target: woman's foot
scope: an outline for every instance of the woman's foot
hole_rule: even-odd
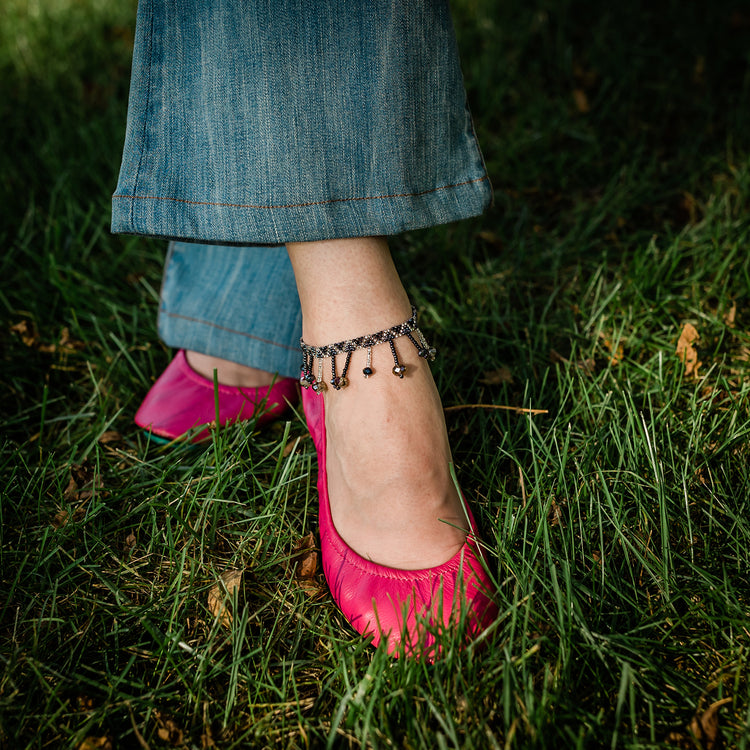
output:
[[[392,374],[393,360],[387,343],[372,347],[372,375],[365,380],[366,350],[353,352],[346,388],[324,392],[327,442],[327,476],[332,519],[340,536],[358,555],[384,566],[408,570],[433,567],[448,561],[464,544],[469,524],[449,471],[451,458],[442,408],[428,364],[405,337],[395,341],[400,360],[407,368],[403,379]],[[385,241],[379,237],[288,245],[298,284],[303,310],[303,339],[309,345],[318,346],[377,332],[410,318],[411,306],[395,270]],[[330,360],[324,360],[324,380],[331,380]]]
[[[327,476],[333,523],[341,536],[360,556],[382,565],[406,570],[434,567],[450,559],[465,542],[468,521],[449,471],[451,459],[441,404],[427,363],[418,356],[409,342],[401,341],[399,347],[399,359],[408,369],[403,379],[394,376],[387,345],[373,351],[374,374],[365,380],[361,374],[365,358],[353,355],[348,386],[338,391],[329,388],[324,394],[327,443]]]
[[[206,429],[195,431],[199,427],[217,422],[217,396],[218,400],[218,423],[223,425],[242,420],[256,419],[258,426],[281,416],[291,403],[296,403],[298,390],[296,380],[289,378],[275,378],[267,373],[180,349],[173,359],[151,388],[135,415],[135,423],[146,429],[151,437],[172,440],[182,437],[192,430],[192,442],[201,442],[210,439],[210,431]],[[219,386],[214,388],[213,369],[217,370]],[[193,356],[197,356],[197,365],[203,372],[194,367],[190,361]]]

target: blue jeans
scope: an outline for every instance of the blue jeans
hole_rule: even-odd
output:
[[[158,322],[160,336],[169,346],[197,351],[294,378],[300,374],[300,344],[302,317],[294,275],[285,247],[241,247],[211,246],[173,241],[169,246],[162,285]]]
[[[223,356],[271,370],[243,353],[250,338],[289,345],[285,324],[270,338],[252,328],[266,316],[287,314],[286,306],[269,306],[254,279],[283,286],[268,257],[246,247],[352,236],[388,235],[480,214],[491,200],[491,189],[467,107],[447,0],[322,0],[311,3],[288,0],[140,0],[123,162],[113,201],[112,231],[204,242],[194,251],[187,245],[174,245],[166,273],[160,325],[167,342]],[[220,330],[239,339],[220,344]],[[208,245],[239,245],[209,252]],[[188,334],[189,321],[198,321]]]

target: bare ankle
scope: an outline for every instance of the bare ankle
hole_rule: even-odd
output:
[[[193,351],[187,350],[186,357],[188,364],[196,373],[209,380],[213,380],[215,369],[218,381],[221,385],[248,388],[266,387],[274,381],[274,374],[266,371],[246,366],[227,360]]]

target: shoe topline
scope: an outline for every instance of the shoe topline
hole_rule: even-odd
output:
[[[158,441],[175,440],[200,427],[206,427],[191,436],[191,441],[197,443],[210,439],[210,431],[207,426],[216,422],[216,408],[214,383],[195,372],[188,364],[185,351],[181,349],[150,389],[135,416],[134,422],[147,431],[150,437]],[[220,425],[256,418],[259,426],[279,417],[298,399],[298,386],[295,378],[281,378],[270,386],[255,388],[244,388],[218,384],[219,414]]]

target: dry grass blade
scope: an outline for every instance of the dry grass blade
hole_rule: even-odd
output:
[[[462,404],[443,408],[446,413],[455,412],[466,409],[504,410],[520,414],[526,414],[531,416],[550,413],[545,409],[537,409],[511,406],[509,405],[483,404]]]

